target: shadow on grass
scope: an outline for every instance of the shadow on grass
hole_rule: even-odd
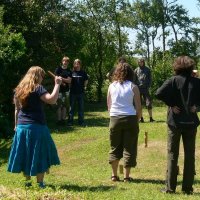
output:
[[[116,188],[115,186],[107,186],[103,185],[95,186],[82,186],[71,184],[69,185],[61,185],[59,188],[63,190],[71,191],[80,192],[86,191],[95,192],[107,191],[112,190]],[[48,185],[48,187],[50,187],[54,190],[56,190],[56,187],[53,185]]]
[[[195,179],[194,182],[194,186],[196,184],[200,184],[200,180],[199,179]],[[178,181],[177,180],[177,185],[182,185],[182,180]],[[182,176],[181,174],[180,176]]]
[[[0,156],[0,166],[3,164],[8,162],[9,152],[10,154],[10,149],[12,141],[11,139],[7,140],[2,140],[0,143],[0,153],[1,151]]]
[[[133,179],[133,183],[145,183],[158,184],[165,184],[165,180],[156,179],[158,180],[152,179]]]
[[[56,124],[49,123],[49,125],[48,126],[51,131],[52,132],[61,134],[65,134],[74,132],[75,130],[82,129],[84,133],[84,129],[86,129],[92,127],[108,127],[109,125],[109,119],[107,118],[98,118],[94,119],[90,118],[92,119],[86,119],[85,121],[86,127],[83,127],[78,125],[78,121],[76,120],[74,120],[74,125],[72,126],[67,126],[67,122],[65,125],[60,126],[54,125]]]
[[[65,124],[61,126],[58,126],[56,123],[57,119],[56,108],[52,106],[47,106],[45,110],[47,121],[47,126],[50,128],[51,132],[59,133],[60,134],[64,134],[72,132],[75,130],[82,128],[84,127],[82,127],[78,125],[77,115],[77,111],[75,114],[74,119],[74,125],[72,126],[67,126],[67,120],[65,120]],[[85,111],[85,121],[86,127],[84,128],[90,127],[108,127],[109,123],[109,116],[106,117],[100,116],[96,113],[94,112],[102,112],[106,110],[107,109],[104,105],[104,104],[91,104],[91,106],[87,105],[87,109]]]
[[[147,123],[152,124],[159,123],[163,123],[167,121],[164,120],[156,120],[153,122],[145,121],[141,123],[140,121],[140,124]]]
[[[158,180],[154,179],[133,179],[133,181],[131,182],[136,183],[144,183],[159,184],[165,184],[165,180],[156,179]],[[194,186],[196,184],[200,184],[200,180],[194,180]],[[182,185],[182,181],[177,181],[177,185]]]

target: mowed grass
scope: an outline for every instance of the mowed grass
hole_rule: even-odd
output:
[[[134,183],[128,183],[120,182],[114,183],[110,181],[111,172],[111,168],[108,163],[109,141],[109,129],[108,131],[109,117],[105,105],[99,104],[91,104],[87,106],[85,114],[86,122],[88,126],[86,128],[82,128],[76,125],[70,128],[66,126],[62,127],[56,127],[55,122],[55,109],[51,107],[47,108],[47,112],[48,124],[51,130],[52,136],[56,144],[61,162],[61,166],[55,166],[50,169],[50,174],[45,175],[45,181],[47,185],[47,189],[39,189],[35,182],[35,177],[33,177],[33,187],[26,189],[24,186],[24,179],[22,174],[13,174],[6,171],[11,142],[11,140],[1,140],[0,145],[0,199],[40,199],[59,200],[66,199],[75,200],[86,199],[105,200],[124,199],[128,200],[133,199],[145,200],[156,199],[200,199],[200,143],[199,134],[197,135],[196,148],[196,172],[194,188],[194,195],[188,196],[181,193],[182,174],[183,166],[183,149],[181,144],[180,151],[180,157],[179,161],[180,173],[178,180],[177,194],[162,194],[159,190],[164,187],[166,167],[166,154],[167,150],[166,143],[167,134],[166,125],[166,107],[154,107],[153,112],[156,122],[150,124],[146,109],[143,110],[144,114],[145,123],[140,124],[140,131],[138,149],[137,167],[132,169],[131,175],[134,179]],[[145,132],[148,132],[148,147],[145,149],[144,138]],[[123,179],[123,174],[119,174],[120,178]]]

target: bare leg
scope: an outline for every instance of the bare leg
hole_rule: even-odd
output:
[[[149,116],[150,118],[150,122],[154,122],[155,121],[152,116],[152,109],[148,109]]]
[[[24,176],[26,180],[27,181],[31,180],[31,176],[29,176],[23,173]]]
[[[152,109],[148,109],[149,117],[152,118]]]
[[[131,167],[130,169],[130,167],[126,167],[125,169],[124,167],[124,178],[129,178],[130,174]]]
[[[66,119],[66,107],[62,107],[61,115],[62,117],[61,116],[62,120],[64,120]]]
[[[43,182],[44,177],[44,173],[40,173],[38,174],[37,175],[37,181],[38,183]]]
[[[118,168],[119,160],[116,160],[111,163],[112,169],[112,176],[117,176],[117,172]]]
[[[57,110],[57,118],[59,122],[61,119],[61,108],[60,106]]]
[[[31,180],[31,176],[29,176],[23,173],[24,176],[26,180],[25,185],[25,187],[29,187],[32,186]]]
[[[141,107],[141,118],[143,118],[143,113],[142,115],[143,111],[142,106]]]

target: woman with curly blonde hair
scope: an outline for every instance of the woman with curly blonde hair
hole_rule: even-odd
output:
[[[14,99],[15,109],[15,133],[9,159],[8,167],[8,171],[14,173],[18,173],[22,172],[25,176],[27,181],[25,186],[31,186],[31,181],[30,183],[31,176],[36,176],[39,187],[44,188],[45,186],[43,182],[44,177],[44,173],[47,172],[51,165],[56,165],[60,164],[55,145],[52,139],[48,128],[46,124],[44,111],[43,108],[43,103],[53,104],[56,103],[58,96],[60,85],[62,82],[62,78],[56,76],[54,88],[51,94],[41,85],[43,79],[45,75],[45,71],[41,67],[37,66],[31,67],[15,89]]]
[[[111,181],[119,181],[119,178],[117,174],[117,170],[120,159],[123,157],[124,161],[124,182],[129,182],[133,180],[130,176],[130,171],[131,167],[135,167],[137,163],[136,161],[137,153],[137,148],[139,128],[138,121],[141,116],[141,110],[140,95],[138,87],[133,83],[133,77],[134,73],[132,69],[128,63],[119,63],[115,70],[113,77],[113,81],[108,88],[107,101],[108,110],[110,115],[110,123],[109,127],[110,131],[110,141],[111,149],[109,155],[109,162],[112,167],[112,172]]]

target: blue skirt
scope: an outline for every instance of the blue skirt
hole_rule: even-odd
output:
[[[24,172],[25,175],[30,176],[35,176],[39,173],[47,172],[51,165],[59,165],[60,161],[58,156],[56,147],[51,136],[48,128],[46,125],[34,124],[27,124],[25,125],[17,125],[17,126],[9,158],[8,167],[8,171],[13,173],[17,173]]]

